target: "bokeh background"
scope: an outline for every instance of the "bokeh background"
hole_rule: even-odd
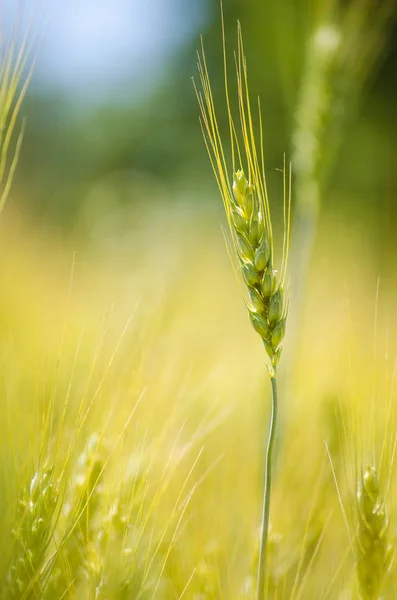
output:
[[[94,400],[91,416],[82,429],[82,439],[98,429],[105,440],[117,437],[142,390],[146,390],[123,446],[123,461],[145,443],[156,448],[151,465],[157,475],[168,452],[202,452],[196,477],[200,488],[181,534],[181,555],[174,565],[173,596],[164,582],[164,598],[178,597],[192,572],[200,564],[192,584],[200,598],[239,597],[236,590],[251,591],[256,529],[259,523],[264,435],[267,425],[269,391],[260,341],[250,327],[221,234],[225,220],[200,129],[192,77],[197,79],[196,52],[203,37],[221,127],[228,135],[224,97],[220,9],[218,0],[25,0],[20,35],[31,26],[36,68],[21,112],[28,122],[11,194],[0,220],[0,321],[1,393],[10,415],[5,425],[3,474],[9,493],[1,502],[8,506],[33,459],[46,405],[54,406],[54,431],[61,420],[65,399],[77,409],[82,398]],[[292,546],[300,547],[309,513],[318,517],[309,541],[314,549],[330,510],[337,524],[329,534],[327,549],[320,556],[319,576],[305,581],[308,597],[333,597],[351,583],[351,567],[331,584],[331,573],[337,572],[347,540],[328,461],[324,456],[324,439],[328,440],[337,466],[350,456],[339,472],[348,493],[358,464],[380,455],[384,436],[392,441],[393,419],[385,432],[382,415],[376,444],[369,418],[348,437],[334,417],[354,405],[365,417],[376,403],[383,416],[393,396],[397,289],[397,167],[397,28],[391,15],[377,39],[379,50],[364,79],[341,98],[353,96],[334,139],[332,128],[321,139],[325,154],[329,145],[334,149],[321,185],[321,204],[300,315],[297,350],[283,378],[280,438],[276,470],[274,529],[288,535],[288,550],[280,550],[284,571],[299,562],[283,558]],[[310,44],[317,26],[339,23],[349,2],[340,2],[330,18],[329,2],[224,0],[224,19],[231,65],[237,41],[237,19],[241,20],[252,95],[261,97],[267,175],[277,234],[281,233],[283,160],[293,158],[298,106],[310,63]],[[4,32],[10,32],[20,9],[19,3],[9,0],[0,6]],[[310,492],[321,473],[325,484],[319,493],[321,510],[309,508]],[[370,36],[363,35],[348,56],[366,56]],[[185,465],[175,477],[177,490],[189,469]],[[159,522],[173,505],[170,498],[158,512]],[[347,436],[354,450],[342,450]],[[331,111],[335,100],[329,90]]]
[[[200,46],[199,35],[203,35],[219,109],[222,115],[223,83],[220,76],[222,65],[219,4],[210,0],[156,0],[143,4],[129,0],[60,3],[25,1],[25,18],[37,32],[37,63],[24,111],[29,123],[14,196],[23,197],[31,213],[69,231],[84,221],[91,206],[99,221],[99,213],[131,207],[142,201],[153,204],[162,190],[171,203],[196,192],[202,203],[214,205],[213,194],[202,194],[200,187],[213,186],[197,122],[198,112],[191,79],[196,76],[196,51]],[[304,73],[308,41],[323,3],[314,1],[306,6],[291,1],[278,8],[275,3],[228,1],[224,7],[230,56],[236,46],[236,20],[242,21],[253,96],[260,94],[263,110],[267,164],[270,183],[274,178],[274,171],[282,166],[283,153],[290,155],[295,112]],[[362,219],[369,219],[377,248],[386,242],[384,229],[393,222],[393,141],[395,137],[394,105],[396,89],[394,63],[396,47],[394,31],[388,33],[387,45],[372,72],[349,128],[345,131],[332,174],[328,204],[343,212],[347,204],[354,206],[357,227]],[[108,208],[94,195],[103,186],[112,187],[126,185],[126,191],[114,189]],[[140,186],[145,179],[159,190],[148,194],[128,186]],[[9,21],[18,9],[18,2],[4,2]],[[29,193],[22,193],[26,183]]]

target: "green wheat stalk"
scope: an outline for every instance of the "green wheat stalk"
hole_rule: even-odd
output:
[[[259,105],[259,151],[255,135],[248,84],[247,67],[240,24],[238,24],[238,47],[236,59],[237,95],[239,114],[239,129],[235,123],[231,111],[228,87],[224,26],[222,21],[225,85],[231,147],[231,165],[232,177],[225,155],[217,119],[203,45],[198,56],[198,66],[201,85],[201,91],[195,87],[201,114],[200,121],[207,149],[223,202],[228,221],[236,268],[244,283],[244,296],[252,325],[261,338],[269,359],[268,368],[272,390],[272,408],[265,460],[265,478],[257,588],[257,599],[263,600],[265,592],[266,570],[272,472],[272,458],[277,421],[278,404],[276,372],[282,349],[281,344],[284,337],[288,304],[286,293],[286,275],[289,241],[291,188],[287,183],[286,170],[284,164],[284,227],[283,254],[280,272],[275,269],[272,223],[265,177],[262,132],[262,123]]]

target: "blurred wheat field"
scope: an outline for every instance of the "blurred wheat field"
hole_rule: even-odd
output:
[[[263,370],[263,357],[247,320],[221,236],[219,212],[197,208],[184,212],[178,207],[140,216],[139,231],[131,227],[130,253],[102,251],[98,246],[74,247],[33,227],[10,210],[2,229],[0,270],[5,292],[1,296],[2,442],[2,567],[5,578],[12,549],[9,541],[21,492],[44,462],[53,460],[58,432],[62,432],[53,472],[59,477],[70,450],[63,504],[40,568],[44,567],[62,539],[66,505],[83,449],[93,435],[100,475],[92,488],[100,499],[86,516],[88,533],[77,572],[69,573],[67,557],[47,569],[61,572],[67,597],[252,598],[260,499],[261,463],[270,391]],[[381,482],[386,486],[394,440],[395,422],[393,293],[380,285],[377,323],[375,323],[376,270],[368,263],[356,267],[365,240],[342,238],[337,246],[341,256],[351,258],[325,267],[330,242],[325,230],[318,245],[305,315],[302,348],[294,377],[294,394],[282,404],[283,422],[278,444],[271,525],[270,583],[271,597],[348,597],[354,585],[353,558],[332,472],[333,468],[353,536],[356,464],[379,461],[386,430],[386,448]],[[127,488],[125,531],[119,540],[110,530],[109,517],[125,493]],[[375,433],[369,430],[372,403],[376,407]],[[393,477],[387,504],[392,519],[393,486]],[[99,545],[100,532],[108,527],[107,541]],[[330,280],[340,282],[337,293],[331,293]],[[43,595],[34,586],[24,597]],[[389,401],[392,405],[387,432],[385,426]],[[332,459],[326,457],[325,440]]]

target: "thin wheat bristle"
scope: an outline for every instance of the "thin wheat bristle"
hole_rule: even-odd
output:
[[[360,596],[364,600],[378,600],[382,585],[386,575],[390,568],[392,559],[392,548],[389,542],[389,525],[385,505],[380,493],[377,471],[374,466],[369,466],[364,472],[361,479],[358,483],[356,496],[357,500],[357,510],[358,522],[356,536],[356,567]]]
[[[25,96],[32,77],[34,63],[30,59],[31,51],[29,35],[25,35],[21,43],[16,39],[19,33],[18,26],[9,42],[0,39],[0,214],[3,209],[10,191],[21,148],[24,130],[24,125],[19,128],[19,132],[15,133],[18,128],[18,118],[23,100]]]

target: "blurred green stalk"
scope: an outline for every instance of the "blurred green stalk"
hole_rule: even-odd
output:
[[[300,340],[300,330],[308,276],[321,208],[325,200],[328,180],[335,164],[337,155],[348,119],[354,113],[367,81],[379,63],[391,30],[392,17],[396,12],[395,3],[390,0],[380,3],[374,3],[367,0],[352,0],[344,9],[340,8],[335,1],[323,4],[323,14],[314,28],[308,47],[306,65],[303,73],[300,96],[295,116],[292,163],[294,174],[294,196],[295,200],[294,219],[291,240],[291,301],[289,333],[284,370],[290,374],[295,364]]]

